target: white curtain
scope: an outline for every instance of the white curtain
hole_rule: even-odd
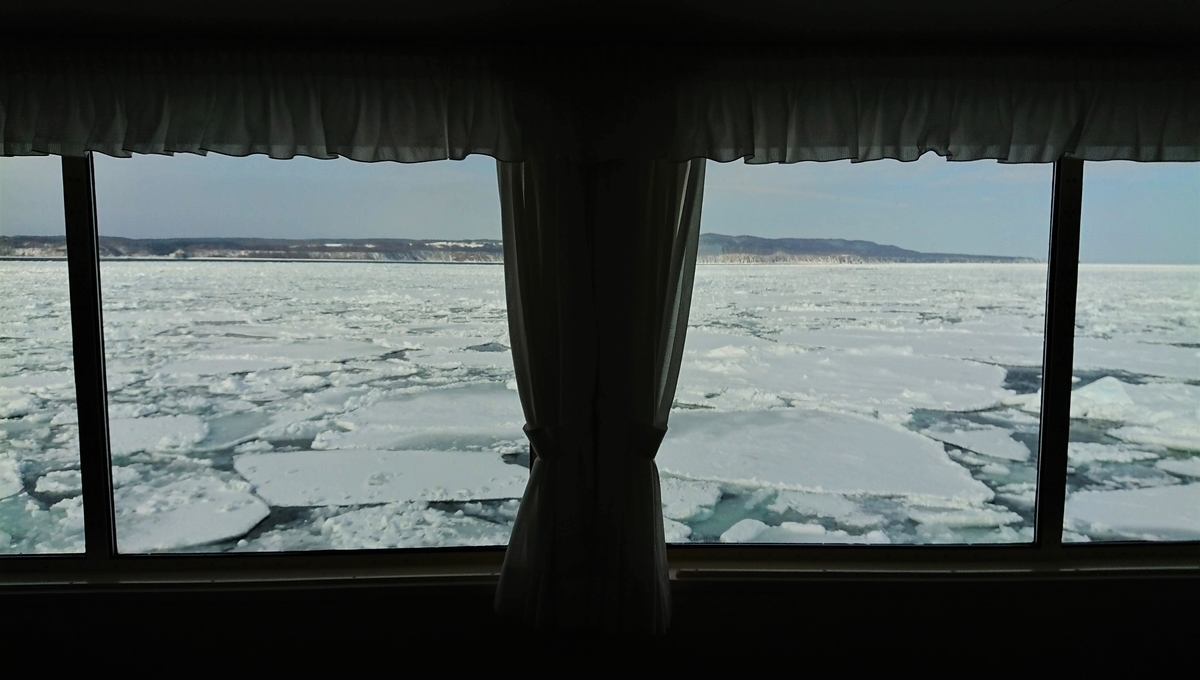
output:
[[[670,151],[671,158],[703,157],[722,162],[743,158],[749,163],[890,159],[913,160],[929,150],[953,160],[997,159],[1016,163],[1049,163],[1065,155],[1087,160],[1200,161],[1200,62],[1196,59],[1083,59],[1040,57],[980,57],[949,55],[930,57],[885,57],[733,58],[711,61],[680,80],[676,111],[678,116]]]
[[[507,162],[533,156],[591,162],[635,158],[683,161],[694,158],[762,163],[847,159],[913,159],[929,150],[958,161],[990,158],[1010,162],[1050,162],[1066,154],[1087,160],[1200,161],[1200,57],[1076,58],[1049,56],[792,56],[622,48],[525,51],[520,54],[416,55],[210,51],[29,52],[0,46],[0,155],[175,153],[265,154],[277,158],[342,156],[358,160],[416,162],[485,154]]]
[[[462,158],[472,153],[516,160],[520,147],[505,83],[494,75],[486,61],[469,57],[237,52],[137,52],[57,53],[47,50],[40,52],[0,52],[0,156],[47,154],[75,156],[91,151],[124,158],[132,154],[217,153],[238,156],[263,153],[273,158],[342,156],[356,160],[413,162]]]
[[[658,474],[654,459],[667,427],[685,340],[699,232],[704,162],[610,161],[592,164],[533,160],[499,164],[509,321],[517,381],[535,463],[517,517],[497,592],[497,610],[540,629],[579,629],[651,633],[665,632],[669,622],[670,600]]]

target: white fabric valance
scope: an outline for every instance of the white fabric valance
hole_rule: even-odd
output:
[[[514,160],[520,145],[506,89],[482,60],[455,57],[213,52],[25,54],[0,52],[0,155],[52,154],[78,157],[89,150],[123,158],[131,154],[216,153],[238,156],[262,153],[274,158],[342,156],[356,160],[412,162],[462,158],[473,153]]]
[[[939,56],[895,58],[732,59],[717,63],[681,83],[673,157],[704,157],[722,162],[744,157],[748,163],[883,159],[914,160],[929,150],[954,160],[994,159],[1019,163],[1046,163],[1066,155],[1087,160],[1200,161],[1200,69],[1197,61],[1146,60]]]
[[[915,159],[929,150],[955,160],[996,159],[1008,162],[1050,162],[1065,155],[1091,160],[1200,161],[1200,60],[1161,57],[1140,59],[946,55],[889,57],[717,55],[702,52],[618,50],[610,46],[601,50],[522,50],[520,54],[408,55],[326,53],[131,51],[98,53],[6,50],[0,53],[0,155],[176,153],[265,154],[275,158],[344,156],[355,160],[416,162],[484,154],[507,162],[549,156],[585,162],[620,159],[711,160],[765,163],[823,160]]]

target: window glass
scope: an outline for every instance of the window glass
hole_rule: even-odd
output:
[[[1145,164],[1115,162],[1085,164],[1067,490],[1063,540],[1200,540],[1200,165],[1179,163]]]
[[[950,163],[929,153],[918,162],[826,163],[757,166],[709,164],[706,182],[701,241],[685,355],[669,431],[658,457],[668,538],[677,542],[849,543],[875,544],[1025,542],[1032,540],[1038,420],[1024,400],[1040,388],[1052,166],[1007,166],[992,162]]]
[[[66,250],[61,165],[58,157],[0,158],[0,553],[82,552],[84,548],[81,485]]]
[[[494,162],[485,158],[415,165],[183,155],[175,157],[98,158],[96,168],[118,545],[123,553],[186,551],[277,551],[505,544],[529,471],[507,334]]]

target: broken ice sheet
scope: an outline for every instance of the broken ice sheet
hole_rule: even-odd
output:
[[[922,432],[927,436],[976,453],[998,459],[1021,462],[1027,461],[1031,454],[1026,445],[1011,438],[1012,431],[997,427],[981,426],[973,429],[957,429],[946,431],[939,429]]]
[[[274,506],[299,507],[332,505],[341,506],[431,500],[471,500],[520,498],[528,480],[528,469],[519,466],[506,464],[499,455],[487,452],[432,451],[332,450],[240,455],[235,459],[235,469],[254,485],[255,492]]]
[[[862,349],[807,348],[753,340],[740,347],[729,336],[698,332],[689,336],[680,376],[680,401],[707,403],[722,409],[754,408],[752,404],[741,405],[726,397],[713,401],[713,396],[745,394],[747,390],[755,390],[787,400],[853,412],[903,415],[915,408],[967,411],[991,407],[1012,393],[1002,387],[1006,371],[998,366],[916,354],[906,347],[877,347]]]
[[[691,479],[827,493],[901,495],[937,505],[975,505],[993,498],[987,486],[973,479],[967,470],[950,460],[939,443],[896,426],[857,416],[801,409],[780,409],[755,412],[678,412],[672,416],[671,427],[656,459],[662,471]]]
[[[1065,508],[1065,528],[1093,538],[1137,540],[1200,540],[1200,482],[1147,488],[1076,492],[1068,497]]]
[[[110,446],[113,456],[121,456],[142,451],[158,451],[183,450],[202,441],[208,435],[208,427],[199,417],[188,415],[174,415],[139,418],[115,418],[110,421]]]
[[[191,548],[244,535],[269,515],[268,505],[250,493],[250,485],[243,481],[193,473],[186,478],[171,482],[168,476],[154,482],[125,485],[114,491],[118,549],[121,553],[139,553],[169,551]]]
[[[721,499],[721,490],[717,484],[683,479],[660,474],[661,497],[664,517],[675,522],[696,522],[711,516],[714,505]]]
[[[770,526],[756,519],[746,519],[739,522],[721,535],[720,541],[726,543],[793,543],[826,544],[886,544],[891,542],[884,532],[878,530],[859,535],[840,530],[830,531],[820,524],[810,523],[784,522],[777,526]]]
[[[334,422],[346,431],[331,430],[318,434],[312,446],[319,449],[364,448],[405,448],[416,445],[429,447],[439,440],[450,443],[446,448],[465,448],[466,444],[488,445],[520,435],[525,417],[514,393],[501,385],[486,384],[419,392],[393,400],[379,401],[346,413]]]

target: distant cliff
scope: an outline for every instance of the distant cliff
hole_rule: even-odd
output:
[[[331,239],[188,238],[139,239],[100,236],[99,249],[102,258],[139,259],[255,259],[282,260],[335,260],[413,262],[457,262],[496,263],[502,261],[502,242],[494,240]],[[48,258],[65,257],[66,249],[63,237],[14,236],[0,238],[0,257]]]
[[[829,239],[765,238],[750,236],[729,236],[711,233],[700,235],[698,257],[701,263],[815,263],[992,263],[1037,262],[1031,258],[940,253],[926,253],[860,240]]]
[[[499,263],[503,258],[502,243],[497,240],[325,239],[196,238],[188,239],[135,239],[103,236],[98,240],[101,258],[138,259],[256,259],[279,260],[339,260],[396,262]],[[935,253],[926,253],[860,240],[826,239],[775,239],[706,233],[699,237],[699,262],[706,263],[755,264],[772,263],[933,263],[970,262],[987,263],[1036,262],[1031,258]],[[0,236],[0,258],[64,258],[66,251],[64,237],[22,236]]]

